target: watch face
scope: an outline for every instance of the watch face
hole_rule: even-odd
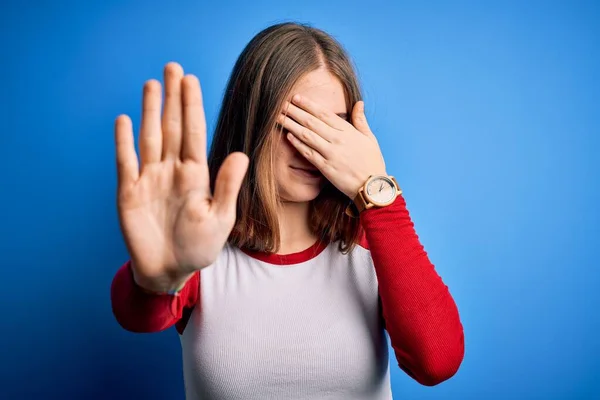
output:
[[[368,197],[374,204],[379,205],[386,205],[393,201],[396,193],[396,188],[393,182],[389,178],[385,177],[376,177],[367,184],[366,193]]]

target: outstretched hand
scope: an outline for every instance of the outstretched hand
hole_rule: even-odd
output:
[[[181,65],[169,62],[164,69],[164,106],[161,114],[162,96],[161,83],[151,79],[144,85],[141,126],[139,136],[140,158],[136,153],[131,119],[125,115],[118,116],[115,125],[116,154],[118,177],[117,203],[121,228],[134,268],[134,276],[139,284],[150,290],[167,291],[179,286],[197,270],[212,264],[225,243],[235,223],[237,197],[248,166],[248,157],[242,153],[233,153],[226,158],[218,173],[214,193],[211,193],[206,151],[207,143],[206,123],[199,80],[194,75],[184,75]]]

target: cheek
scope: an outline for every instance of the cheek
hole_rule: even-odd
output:
[[[288,142],[287,144],[285,139],[283,139],[278,143],[276,145],[274,157],[274,173],[279,185],[286,180],[285,173],[292,160],[293,149]]]
[[[296,149],[292,145],[285,137],[282,137],[280,142],[278,145],[277,157],[279,165],[286,164],[290,165],[292,159],[296,158],[298,153]]]

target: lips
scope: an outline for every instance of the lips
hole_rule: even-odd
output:
[[[291,166],[291,168],[311,175],[317,177],[322,175],[320,171],[319,170],[315,168],[299,167]]]
[[[290,168],[292,168],[308,172],[314,173],[319,172],[318,169],[314,168],[298,167],[293,166]]]

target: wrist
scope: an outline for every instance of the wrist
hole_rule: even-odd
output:
[[[364,211],[373,208],[382,208],[391,205],[402,192],[395,178],[387,173],[370,175],[359,188],[356,194],[344,212],[349,216],[356,218]]]
[[[130,268],[133,280],[137,287],[146,293],[159,295],[162,294],[168,294],[173,295],[181,291],[187,282],[193,275],[195,272],[190,273],[169,275],[157,276],[146,276],[138,271],[133,261],[130,261]]]

